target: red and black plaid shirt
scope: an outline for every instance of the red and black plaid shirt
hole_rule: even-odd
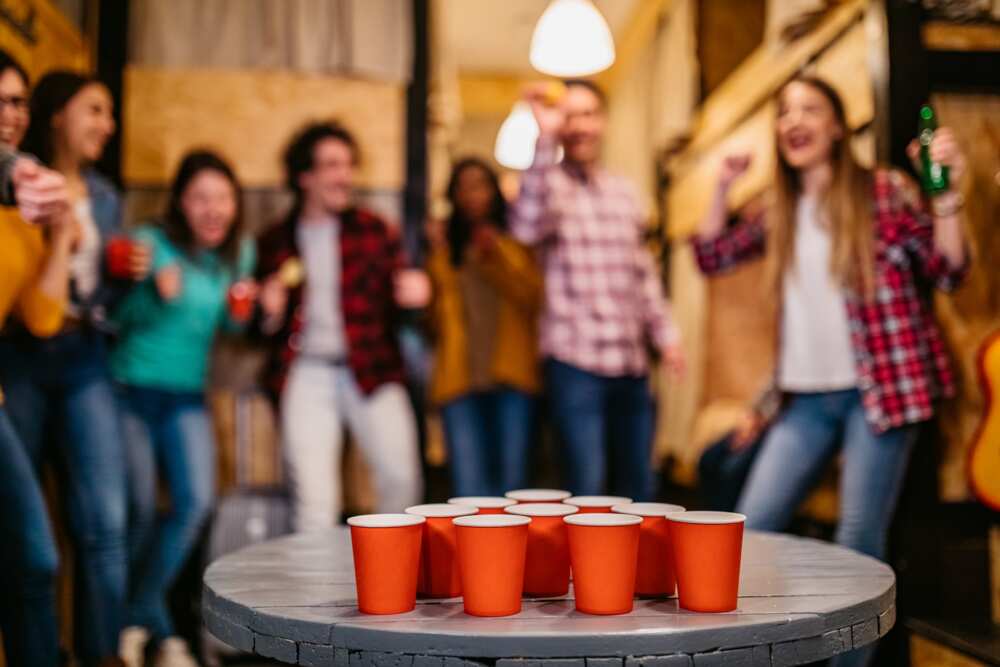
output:
[[[953,268],[933,247],[933,224],[915,185],[899,172],[880,170],[874,174],[874,219],[876,242],[876,285],[872,297],[864,297],[851,290],[844,290],[858,375],[858,384],[869,423],[876,432],[929,419],[933,416],[935,399],[954,394],[955,384],[946,347],[934,317],[931,298],[932,287],[951,292],[962,281],[967,267]],[[762,255],[765,247],[765,215],[761,213],[736,223],[715,240],[694,239],[693,244],[699,266],[706,275],[722,272],[743,261]]]
[[[347,361],[361,390],[368,395],[385,383],[403,381],[404,369],[396,335],[398,312],[394,297],[393,277],[403,264],[401,246],[396,232],[372,213],[362,209],[352,209],[340,214],[340,295],[348,347]],[[291,291],[283,326],[274,336],[277,344],[270,368],[270,378],[273,389],[280,391],[289,367],[299,352],[304,322],[303,291],[309,286],[305,284]],[[299,257],[294,224],[286,222],[267,231],[259,241],[258,276],[266,277],[278,270],[287,259]]]

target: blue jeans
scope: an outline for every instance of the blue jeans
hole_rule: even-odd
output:
[[[77,653],[86,665],[117,654],[119,632],[123,626],[127,573],[126,533],[127,525],[126,475],[120,417],[107,371],[105,342],[99,333],[82,330],[43,340],[20,336],[0,342],[0,384],[6,393],[8,415],[37,468],[48,445],[53,447],[60,476],[71,536],[75,545],[79,586],[77,593]]]
[[[575,495],[604,494],[607,483],[609,452],[611,460],[611,491],[638,501],[652,500],[655,494],[655,482],[651,465],[651,453],[655,424],[655,409],[646,376],[603,377],[550,358],[545,367],[547,387],[553,421],[565,449],[564,457],[569,490]]]
[[[906,426],[876,435],[866,421],[859,392],[852,389],[834,392],[792,395],[784,411],[765,437],[740,500],[738,511],[747,516],[746,528],[769,531],[782,531],[788,526],[798,506],[817,483],[828,463],[840,452],[843,456],[840,484],[840,518],[836,533],[837,543],[884,561],[887,535],[904,479],[911,451],[918,432],[918,426]],[[835,658],[831,663],[839,667],[868,664],[875,650],[872,645]]]
[[[58,632],[55,609],[55,577],[58,565],[58,557],[44,501],[34,468],[20,439],[10,422],[4,408],[0,404],[0,536],[5,546],[0,552],[2,594],[0,598],[0,623],[7,663],[11,665],[38,665],[42,667],[56,667],[58,660]]]
[[[442,417],[449,456],[453,493],[460,496],[501,496],[507,491],[527,486],[529,459],[534,438],[537,400],[529,394],[511,388],[501,387],[488,391],[465,394],[442,407]]]
[[[189,556],[213,507],[215,488],[215,444],[210,420],[202,394],[164,391],[156,389],[128,386],[122,388],[121,397],[125,420],[131,513],[129,531],[131,570],[131,583],[128,613],[129,624],[146,628],[156,641],[175,634],[166,599],[170,587]],[[158,478],[163,480],[169,494],[169,510],[157,517]]]

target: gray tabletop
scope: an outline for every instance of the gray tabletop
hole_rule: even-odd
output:
[[[414,612],[392,616],[368,616],[357,611],[351,549],[347,528],[321,534],[292,536],[254,546],[224,557],[209,567],[204,578],[204,611],[206,627],[218,638],[236,648],[292,664],[345,667],[482,667],[647,667],[768,666],[805,664],[868,644],[887,633],[895,621],[895,577],[889,566],[836,545],[788,536],[748,533],[745,541],[738,611],[720,614],[699,614],[679,609],[676,599],[637,601],[632,613],[601,618],[575,612],[571,594],[565,598],[525,600],[521,614],[503,618],[477,618],[464,615],[461,600],[419,601]]]

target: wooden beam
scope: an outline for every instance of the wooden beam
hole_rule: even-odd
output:
[[[529,82],[544,77],[523,77],[512,75],[497,74],[493,75],[485,74],[461,73],[459,79],[459,88],[463,114],[467,116],[506,116],[515,102],[521,97],[524,86]]]
[[[725,155],[735,152],[751,152],[755,157],[749,173],[738,181],[730,194],[729,203],[735,210],[769,186],[774,167],[773,124],[775,109],[772,97],[777,89],[786,79],[779,81],[764,79],[755,86],[748,78],[738,88],[724,83],[711,98],[720,115],[727,113],[725,106],[738,107],[748,98],[758,99],[758,105],[744,116],[736,116],[737,123],[729,126],[730,117],[723,123],[721,118],[709,128],[696,135],[690,147],[669,165],[673,178],[667,197],[667,215],[670,237],[678,239],[690,234],[707,207],[720,163]],[[845,102],[849,125],[855,130],[870,123],[874,115],[874,92],[867,66],[867,51],[863,22],[854,22],[848,30],[837,34],[834,41],[823,43],[823,49],[813,52],[815,71],[839,90]],[[717,128],[724,126],[727,130],[722,134]],[[868,161],[871,156],[859,156]]]
[[[660,18],[670,7],[674,0],[639,0],[638,4],[624,29],[615,37],[616,55],[615,63],[608,69],[595,76],[596,82],[607,92],[611,94],[615,85],[635,64],[656,33]]]
[[[752,54],[705,102],[693,128],[693,139],[683,156],[692,157],[714,144],[776,92],[781,85],[825,49],[858,20],[866,6],[868,0],[849,0],[832,10],[814,31],[789,44],[765,43]]]
[[[929,21],[922,26],[922,38],[926,48],[933,51],[1000,51],[1000,25],[992,24],[963,24],[941,21]]]

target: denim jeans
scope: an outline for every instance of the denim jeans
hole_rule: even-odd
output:
[[[77,654],[85,664],[93,664],[103,658],[117,654],[118,637],[123,624],[127,574],[126,530],[127,520],[126,474],[120,416],[107,372],[105,343],[100,333],[83,330],[43,340],[20,336],[0,342],[0,385],[5,389],[9,417],[37,468],[47,446],[53,447],[65,502],[71,537],[75,545],[79,586],[76,600]]]
[[[655,494],[655,486],[651,463],[651,451],[655,425],[655,409],[646,376],[603,377],[550,358],[545,365],[547,388],[554,425],[563,444],[568,488],[574,495],[603,494],[610,475],[612,492],[640,501],[652,500]],[[611,475],[608,474],[609,454]]]
[[[534,437],[537,400],[529,394],[508,387],[499,387],[489,391],[466,394],[444,405],[442,409],[442,417],[449,459],[453,493],[460,496],[501,496],[507,491],[527,486],[529,461]]]
[[[740,500],[738,511],[747,516],[746,528],[769,531],[781,531],[787,527],[800,503],[817,483],[828,463],[840,452],[843,456],[840,484],[840,518],[836,533],[837,543],[884,561],[887,535],[904,479],[911,451],[918,432],[918,426],[906,426],[876,435],[866,421],[859,392],[852,390],[793,395],[784,411],[765,437]],[[869,664],[874,651],[873,645],[835,658],[831,664],[838,666]]]
[[[419,503],[423,493],[418,439],[413,408],[405,388],[399,383],[385,383],[370,394],[364,394],[358,386],[353,373],[348,367],[301,356],[292,365],[281,399],[281,421],[283,445],[292,498],[294,527],[297,532],[325,531],[339,523],[342,505],[341,460],[345,425],[369,468],[377,498],[376,512],[400,512],[409,506]]]
[[[56,546],[50,529],[48,516],[36,473],[23,444],[10,422],[4,408],[0,404],[0,538],[5,546],[0,552],[0,582],[3,588],[0,597],[0,625],[7,664],[55,667],[58,661],[58,631],[55,609],[55,579],[58,563]]]
[[[200,532],[213,507],[216,481],[216,449],[211,423],[202,394],[174,392],[126,385],[120,393],[126,429],[129,478],[130,520],[129,531],[131,574],[128,616],[128,624],[146,628],[155,642],[175,634],[167,603],[169,589],[195,546]],[[169,495],[169,510],[157,516],[158,479],[163,480]]]

